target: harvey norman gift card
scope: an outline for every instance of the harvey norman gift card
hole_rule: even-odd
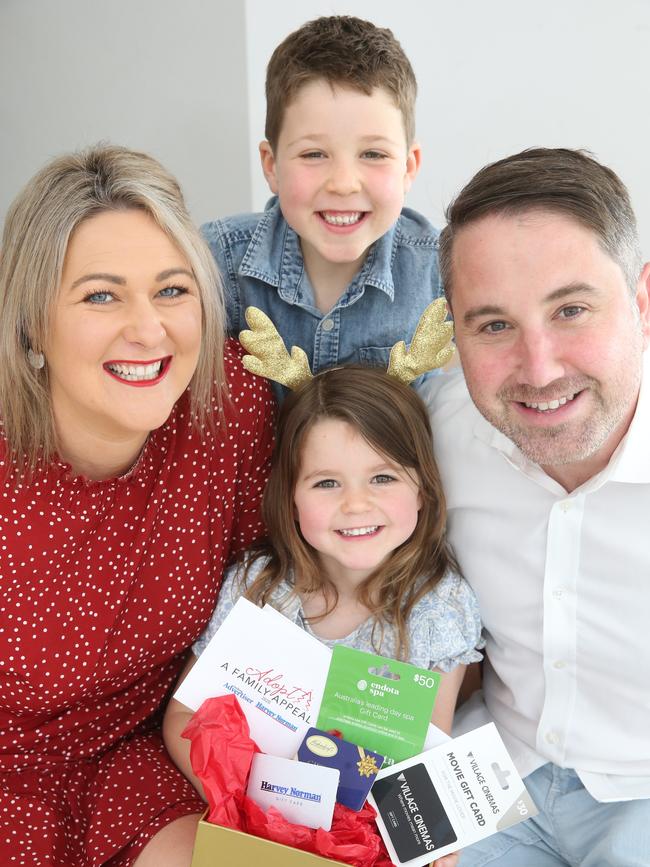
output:
[[[237,697],[250,727],[250,734],[263,752],[289,758],[294,756],[308,728],[315,725],[330,662],[331,650],[277,612],[260,608],[242,597],[237,602],[175,694],[176,699],[195,711],[206,698],[232,693]]]
[[[256,754],[252,761],[247,790],[247,795],[266,811],[273,806],[291,823],[330,830],[339,779],[339,770],[323,767],[268,755]]]
[[[491,723],[379,772],[368,799],[377,810],[377,823],[392,860],[396,865],[407,864],[411,867],[419,867],[533,816],[538,812],[514,766],[494,725]]]

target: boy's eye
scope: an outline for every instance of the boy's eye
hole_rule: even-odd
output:
[[[159,291],[158,295],[163,298],[172,298],[179,297],[182,295],[187,294],[188,290],[184,287],[174,285],[165,287]]]
[[[314,160],[325,158],[325,153],[318,151],[309,151],[302,154],[301,155],[303,159]]]
[[[333,479],[324,479],[315,483],[314,488],[334,488],[338,486],[338,483]]]
[[[366,159],[375,160],[380,160],[386,158],[386,154],[378,151],[372,150],[368,150],[363,152],[362,156]]]
[[[112,293],[105,291],[98,291],[87,294],[82,300],[90,304],[103,305],[107,304],[114,300],[114,296]]]
[[[396,481],[395,477],[388,474],[378,474],[373,477],[372,482],[375,484],[387,484]]]

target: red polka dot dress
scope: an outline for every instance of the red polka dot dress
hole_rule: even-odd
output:
[[[224,356],[231,399],[225,401],[223,423],[212,432],[191,427],[186,393],[179,401],[166,424],[152,433],[135,467],[124,477],[95,482],[72,476],[68,467],[59,463],[37,473],[28,486],[4,480],[5,448],[0,440],[0,780],[0,864],[71,867],[130,865],[147,841],[170,820],[203,809],[195,791],[166,756],[159,730],[161,704],[173,685],[184,660],[184,650],[198,637],[213,611],[225,563],[262,534],[258,505],[267,473],[273,431],[273,403],[267,383],[241,368],[239,345],[228,342]]]

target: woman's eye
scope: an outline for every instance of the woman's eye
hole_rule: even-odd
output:
[[[114,296],[112,293],[104,291],[100,291],[96,292],[90,293],[84,297],[83,301],[91,304],[103,305],[107,304],[114,300]]]
[[[377,474],[372,479],[373,483],[378,484],[386,484],[396,481],[395,477],[387,474]]]
[[[337,482],[332,479],[324,479],[317,482],[314,486],[316,488],[332,488],[337,487]]]
[[[184,287],[180,286],[167,286],[160,290],[158,295],[163,298],[174,298],[186,294],[188,290]]]

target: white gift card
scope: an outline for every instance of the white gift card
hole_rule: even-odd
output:
[[[250,727],[250,734],[262,751],[278,756],[293,757],[309,727],[315,726],[331,657],[329,648],[274,610],[261,609],[246,599],[240,597],[173,697],[195,711],[206,698],[233,693],[238,699]]]
[[[331,827],[332,817],[339,780],[339,770],[264,754],[256,754],[253,759],[250,772],[247,795],[266,811],[273,806],[290,822],[313,828],[322,828],[328,832]]]
[[[397,865],[407,864],[411,867],[419,867],[535,815],[537,811],[494,725],[490,723],[457,738],[451,739],[428,751],[379,771],[369,797],[378,814],[376,820],[392,861]]]

